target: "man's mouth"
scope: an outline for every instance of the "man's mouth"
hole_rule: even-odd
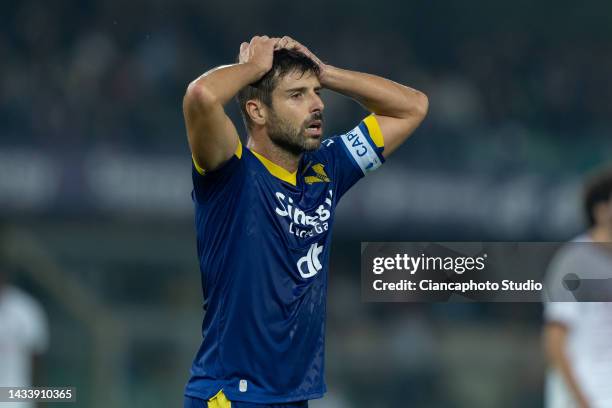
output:
[[[314,136],[321,136],[322,132],[322,121],[320,120],[317,120],[310,122],[307,128],[306,129],[307,134]]]

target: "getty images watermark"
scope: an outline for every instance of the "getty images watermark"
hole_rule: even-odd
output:
[[[393,257],[377,257],[373,259],[372,273],[379,275],[391,270],[400,271],[414,275],[419,271],[423,272],[432,271],[443,271],[460,275],[466,272],[479,271],[485,271],[487,254],[478,257],[452,256],[426,256],[422,254],[415,257],[405,254],[397,254]],[[471,278],[468,282],[450,281],[437,282],[431,279],[421,279],[416,281],[404,279],[394,282],[386,282],[382,279],[375,279],[372,285],[375,291],[396,290],[449,291],[461,292],[510,290],[525,291],[539,291],[543,290],[543,284],[532,279],[520,283],[509,279],[504,279],[500,282],[488,280],[478,282]]]
[[[612,263],[610,267],[610,275],[589,276],[588,269],[576,267],[577,263],[568,260],[583,258],[595,251],[612,251],[611,247],[586,243],[489,243],[467,242],[455,243],[443,242],[411,243],[362,243],[361,269],[362,277],[362,296],[365,301],[401,302],[411,301],[424,302],[467,301],[502,302],[581,301],[612,301]]]

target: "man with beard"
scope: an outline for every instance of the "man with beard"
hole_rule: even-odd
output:
[[[275,38],[259,36],[241,44],[238,63],[213,69],[190,83],[184,98],[183,109],[193,161],[192,172],[196,230],[204,301],[203,342],[194,360],[185,393],[185,407],[239,407],[307,407],[308,400],[322,397],[326,389],[324,382],[324,340],[327,276],[334,209],[342,195],[365,174],[376,169],[417,127],[426,115],[429,102],[423,93],[377,76],[340,69],[323,63],[303,45],[289,37]],[[323,87],[355,99],[372,113],[347,133],[322,141],[324,104],[319,96]],[[224,105],[237,95],[249,138],[247,145],[242,145],[235,127],[224,111]]]

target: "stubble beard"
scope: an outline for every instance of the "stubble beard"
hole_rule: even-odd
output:
[[[306,122],[297,126],[271,112],[271,120],[268,129],[268,135],[273,143],[280,148],[295,156],[298,156],[305,152],[309,152],[318,150],[321,144],[321,139],[310,139],[306,134]],[[315,119],[322,119],[320,114]]]

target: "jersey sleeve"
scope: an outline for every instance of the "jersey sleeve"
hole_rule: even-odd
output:
[[[384,158],[382,154],[384,149],[384,140],[377,120],[373,114],[363,120],[353,129],[341,135],[333,137],[324,141],[322,149],[327,156],[328,162],[333,163],[334,174],[336,186],[336,197],[340,198],[360,179],[370,172],[374,171],[384,163]]]
[[[204,203],[221,194],[237,189],[237,185],[241,177],[245,175],[244,162],[242,158],[242,145],[239,140],[238,146],[233,156],[226,162],[218,168],[212,171],[205,171],[195,160],[192,155],[192,175],[193,185],[192,198],[195,202]]]
[[[580,317],[579,303],[575,302],[550,302],[544,304],[544,318],[547,323],[560,323],[570,329],[574,326]]]

